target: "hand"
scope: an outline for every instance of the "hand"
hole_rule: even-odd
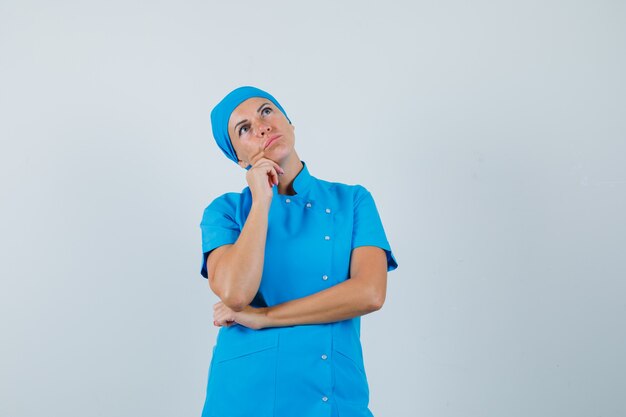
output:
[[[229,327],[235,324],[239,324],[252,329],[258,330],[268,326],[268,323],[266,314],[267,308],[255,308],[248,305],[242,311],[236,312],[229,308],[221,301],[220,301],[214,305],[214,325],[219,327],[224,326]]]
[[[253,166],[246,172],[246,180],[249,186],[252,196],[253,201],[262,201],[271,202],[273,195],[272,187],[279,184],[278,176],[284,174],[284,170],[274,161],[264,157],[264,152],[261,151],[253,157],[250,163]]]

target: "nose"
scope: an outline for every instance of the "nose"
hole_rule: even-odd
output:
[[[263,137],[270,131],[270,126],[262,121],[257,124],[257,129],[256,129],[258,136],[259,134],[262,138]]]

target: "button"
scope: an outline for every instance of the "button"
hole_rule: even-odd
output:
[[[290,203],[291,201],[288,197],[285,201],[286,203]]]
[[[331,209],[327,208],[326,208],[325,212],[327,213],[331,213]]]
[[[327,355],[323,354],[322,356],[321,354],[321,358],[324,360],[328,359],[327,358]]]
[[[312,206],[312,204],[308,202],[307,204],[306,202],[306,207],[309,208],[313,207]]]
[[[328,401],[328,397],[324,396],[323,398],[322,396],[322,401],[327,402]]]
[[[325,240],[330,240],[330,236],[326,235],[328,236],[325,236]]]
[[[328,278],[328,276],[327,275],[323,275],[322,279],[325,280],[329,279]]]

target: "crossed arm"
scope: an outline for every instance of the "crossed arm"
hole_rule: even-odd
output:
[[[386,294],[387,278],[387,262],[386,255],[383,249],[373,246],[364,246],[353,249],[350,262],[350,279],[314,294],[270,307],[260,308],[255,308],[248,305],[237,311],[233,310],[221,301],[214,305],[214,324],[218,326],[229,326],[237,323],[253,329],[333,322],[344,320],[363,315],[380,309],[384,302]]]

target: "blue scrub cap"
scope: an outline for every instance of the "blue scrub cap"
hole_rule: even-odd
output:
[[[236,107],[244,101],[253,97],[259,97],[266,98],[273,102],[280,110],[291,124],[291,122],[283,108],[271,94],[252,86],[242,86],[232,91],[228,94],[215,106],[211,112],[211,122],[213,135],[217,144],[224,154],[231,160],[238,164],[238,159],[230,138],[228,131],[228,122],[231,114]],[[246,168],[250,169],[250,165]]]

